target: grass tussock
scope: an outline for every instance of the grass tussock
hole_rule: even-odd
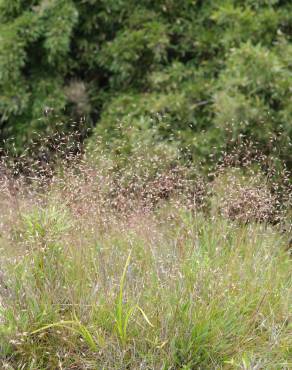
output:
[[[269,223],[277,209],[277,197],[265,184],[254,181],[248,183],[233,172],[228,176],[222,171],[211,185],[205,186],[201,180],[191,178],[184,169],[171,168],[153,177],[115,176],[81,162],[52,177],[44,184],[41,179],[12,179],[10,175],[3,175],[1,182],[0,328],[1,368],[14,369],[288,369],[292,367],[291,284],[291,260],[286,250],[289,236],[280,227],[288,218],[282,215],[282,222]],[[235,186],[231,187],[230,176],[238,179]]]

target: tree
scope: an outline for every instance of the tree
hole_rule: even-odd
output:
[[[138,137],[158,144],[163,143],[182,148],[188,157],[205,161],[210,154],[219,153],[227,140],[226,131],[232,131],[231,138],[240,134],[258,142],[259,147],[268,153],[270,136],[282,136],[281,155],[288,163],[291,132],[291,106],[289,90],[291,85],[291,53],[292,7],[289,1],[271,0],[247,1],[223,0],[218,1],[182,0],[62,0],[0,0],[0,126],[2,139],[14,138],[16,146],[20,152],[36,131],[45,135],[55,131],[61,122],[63,130],[71,130],[72,124],[81,130],[80,121],[85,122],[86,128],[93,128],[93,135],[90,141],[93,148],[97,136],[102,138],[101,144],[111,150],[118,146],[122,152],[121,139],[115,134],[122,125],[124,141],[132,145],[125,145],[128,156],[135,147]],[[51,113],[47,116],[42,115],[44,110]]]

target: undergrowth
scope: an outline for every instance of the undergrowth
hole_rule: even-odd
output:
[[[135,178],[117,183],[117,177],[79,163],[77,168],[69,168],[53,177],[41,188],[32,181],[12,180],[8,175],[1,180],[1,195],[0,324],[0,361],[2,369],[288,369],[292,367],[291,285],[291,259],[287,250],[289,235],[286,229],[289,224],[288,213],[280,214],[277,210],[277,198],[274,192],[268,198],[269,184],[219,170],[213,186],[207,185],[204,191],[193,178],[182,175],[185,171],[167,172],[133,186]],[[226,176],[237,176],[237,186],[226,185]],[[264,204],[259,194],[259,183],[264,187]],[[276,222],[270,222],[276,213]]]

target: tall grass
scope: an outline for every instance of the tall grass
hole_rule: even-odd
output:
[[[286,369],[292,368],[291,283],[291,259],[286,249],[289,237],[282,227],[289,218],[273,226],[268,218],[258,217],[254,209],[260,209],[261,197],[251,197],[251,205],[237,209],[238,219],[223,210],[236,200],[234,187],[228,204],[225,178],[217,178],[211,191],[200,191],[204,201],[194,200],[198,193],[190,191],[196,187],[188,180],[165,173],[147,181],[135,192],[130,181],[117,183],[117,179],[92,167],[82,166],[80,162],[77,168],[66,170],[65,175],[59,174],[40,188],[35,184],[14,180],[13,191],[7,177],[2,179],[1,218],[0,303],[0,354],[1,368],[16,369]],[[245,192],[245,183],[240,179],[239,191]],[[248,183],[249,192],[255,183]],[[264,210],[268,207],[264,199]],[[242,212],[249,213],[242,218]]]

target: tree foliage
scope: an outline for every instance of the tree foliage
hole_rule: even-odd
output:
[[[57,124],[64,121],[64,129],[69,131],[71,122],[79,122],[84,116],[87,128],[94,128],[89,146],[94,147],[99,137],[104,148],[112,152],[130,154],[138,143],[165,144],[181,148],[190,158],[206,161],[209,155],[218,154],[229,140],[239,136],[256,141],[263,152],[272,153],[271,143],[276,137],[280,144],[280,155],[290,164],[292,113],[291,91],[292,81],[292,6],[290,1],[278,0],[203,0],[25,0],[0,0],[0,126],[2,139],[13,138],[18,149],[22,150],[35,131],[45,134],[54,131]],[[54,118],[44,116],[42,111],[48,107]]]

